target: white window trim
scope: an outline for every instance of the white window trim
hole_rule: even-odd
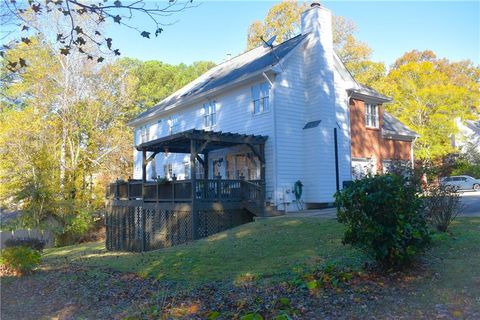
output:
[[[148,142],[149,140],[150,132],[149,127],[148,125],[144,125],[139,128],[140,130],[140,144],[143,143]]]
[[[271,108],[271,86],[267,81],[263,81],[265,82],[258,83],[252,86],[251,87],[252,95],[251,100],[252,110],[252,114],[253,116],[257,116],[265,114],[270,112]],[[253,94],[253,87],[255,87],[256,86],[260,87],[259,88],[259,97],[258,99],[254,99]],[[263,92],[261,88],[263,84],[267,84],[268,88],[266,96],[262,96]],[[257,101],[261,101],[260,107],[261,107],[259,112],[255,112],[255,102]],[[264,107],[264,105],[265,107],[265,100],[267,100],[268,109],[266,111]]]
[[[168,122],[169,126],[169,134],[172,135],[179,132],[179,126],[178,115],[170,115]]]
[[[210,129],[215,127],[216,126],[217,118],[217,108],[215,99],[203,104],[203,114],[204,128],[206,129]],[[209,112],[212,111],[214,112]]]
[[[367,128],[378,129],[379,127],[379,106],[375,104],[373,104],[365,103],[365,125]],[[375,115],[370,112],[373,108],[374,106],[375,111]],[[373,121],[375,125],[371,125]]]
[[[173,164],[171,163],[167,163],[163,165],[164,171],[164,176],[167,180],[171,180],[173,176],[174,173],[173,168]]]

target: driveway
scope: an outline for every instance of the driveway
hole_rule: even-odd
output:
[[[464,208],[458,216],[467,217],[480,217],[480,192],[475,192],[464,192],[460,193],[461,199],[461,203],[463,204]],[[310,217],[331,218],[329,219],[336,218],[336,208],[327,208],[325,209],[307,210],[301,211],[289,212],[284,216],[291,217]]]
[[[461,202],[464,206],[464,208],[459,216],[470,217],[480,217],[480,192],[462,192],[461,195]]]

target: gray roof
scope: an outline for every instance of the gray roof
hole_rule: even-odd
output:
[[[475,134],[480,135],[480,120],[476,121],[472,120],[467,120],[466,122],[465,120],[465,125],[475,133]]]
[[[384,111],[383,116],[382,130],[382,134],[387,137],[392,137],[392,136],[396,137],[401,136],[411,138],[415,138],[419,136],[417,133],[411,130],[401,122],[397,119],[388,113],[389,112]]]
[[[185,86],[165,99],[155,106],[147,110],[136,117],[130,122],[135,122],[167,109],[167,107],[186,99],[195,97],[243,78],[247,78],[275,65],[305,39],[308,34],[301,34],[282,43],[273,47],[273,49],[262,47],[258,47],[221,64],[213,68],[195,80]]]
[[[380,93],[374,89],[366,85],[362,84],[359,83],[355,81],[357,85],[356,88],[352,88],[347,91],[349,91],[358,95],[363,96],[368,96],[368,97],[377,99],[380,103],[386,102],[390,102],[392,99]]]

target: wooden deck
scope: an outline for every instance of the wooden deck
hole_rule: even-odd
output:
[[[241,180],[204,179],[206,180],[185,180],[162,182],[148,182],[144,183],[140,180],[118,181],[109,185],[107,191],[107,199],[114,200],[121,200],[142,201],[146,203],[156,203],[165,208],[187,208],[201,210],[215,209],[222,208],[228,210],[234,210],[243,209],[248,211],[257,216],[263,216],[264,210],[265,195],[263,182],[260,180],[249,181]]]

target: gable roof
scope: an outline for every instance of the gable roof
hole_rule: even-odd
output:
[[[301,34],[273,47],[272,49],[261,46],[251,50],[218,65],[166,98],[156,105],[142,113],[128,124],[132,125],[155,115],[163,111],[168,110],[183,102],[203,95],[242,79],[246,79],[266,71],[276,65],[306,38],[308,34]]]
[[[368,97],[368,99],[373,100],[375,100],[380,103],[388,102],[392,101],[392,99],[380,93],[371,87],[368,86],[360,83],[356,82],[357,86],[348,90],[352,93],[352,97],[364,98]]]
[[[420,136],[417,133],[410,129],[406,126],[400,121],[388,113],[389,112],[384,111],[383,114],[382,131],[382,135],[387,138],[394,138],[403,137],[410,138],[407,140],[412,140]]]
[[[464,125],[474,132],[474,134],[479,135],[480,135],[480,120],[476,121],[472,120],[466,120]]]

